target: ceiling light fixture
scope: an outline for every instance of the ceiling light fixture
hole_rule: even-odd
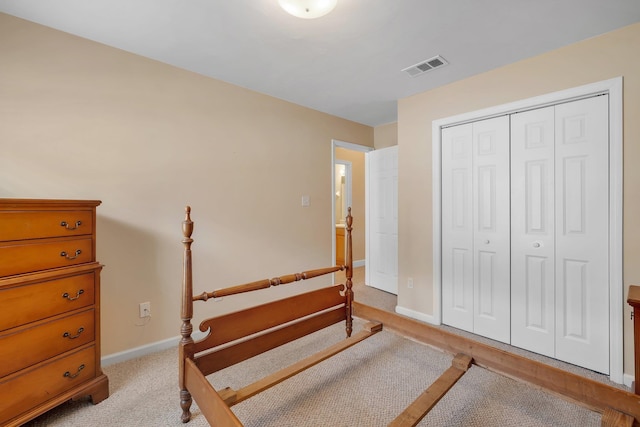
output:
[[[334,9],[337,3],[337,0],[278,0],[279,5],[287,12],[292,15],[300,18],[309,19],[314,19],[326,15]]]

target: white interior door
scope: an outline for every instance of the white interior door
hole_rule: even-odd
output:
[[[442,309],[443,323],[472,332],[474,315],[473,254],[473,157],[472,153],[473,135],[472,123],[442,129]]]
[[[554,171],[555,131],[554,106],[515,114],[511,116],[511,251],[512,341],[512,345],[555,358],[555,196]]]
[[[473,241],[473,267],[474,333],[506,343],[510,342],[510,196],[509,169],[509,116],[502,116],[473,123]]]
[[[397,197],[398,181],[398,145],[388,148],[372,151],[366,154],[367,192],[367,232],[366,245],[367,249],[365,275],[365,282],[369,285],[397,295],[398,283],[398,220],[397,209],[398,201]]]
[[[556,179],[556,358],[604,373],[609,373],[609,272],[608,267],[609,249],[609,197],[608,166],[609,162],[608,94],[555,106]]]

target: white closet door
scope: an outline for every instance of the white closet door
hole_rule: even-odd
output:
[[[554,106],[515,114],[511,116],[511,251],[512,345],[555,358],[555,246],[554,173]]]
[[[442,309],[443,323],[468,331],[473,331],[473,239],[472,208],[473,204],[472,133],[472,124],[442,129]]]
[[[506,343],[510,343],[510,226],[509,127],[509,116],[502,116],[473,123],[473,190],[474,288],[474,333]]]
[[[557,105],[555,111],[556,133],[556,305],[556,358],[604,373],[609,373],[609,331],[608,214],[608,175],[608,95]]]
[[[442,129],[442,291],[443,323],[603,373],[609,373],[609,142],[608,94],[493,119]]]

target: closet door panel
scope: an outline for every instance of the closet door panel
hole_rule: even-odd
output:
[[[554,148],[555,144],[554,117],[554,106],[515,114],[511,116],[511,243],[512,345],[551,357],[555,356],[555,269],[554,174]]]
[[[442,291],[443,323],[469,331],[473,331],[473,262],[472,195],[472,124],[443,129],[442,134]]]
[[[608,164],[608,95],[558,105],[555,110],[556,132],[556,317],[556,358],[607,374],[609,371],[609,324],[608,223],[609,201]]]
[[[509,158],[509,116],[503,116],[473,123],[473,186],[474,290],[474,333],[507,343],[510,339],[510,223]]]

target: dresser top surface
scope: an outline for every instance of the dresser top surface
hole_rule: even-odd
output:
[[[23,208],[30,207],[34,208],[59,207],[95,207],[103,203],[99,200],[80,200],[58,199],[24,199],[0,198],[0,209],[15,208]]]
[[[635,307],[640,307],[640,286],[632,285],[629,288],[628,298],[627,302],[631,305]]]

